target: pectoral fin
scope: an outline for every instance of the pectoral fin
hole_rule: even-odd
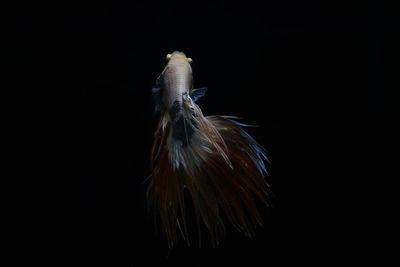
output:
[[[156,113],[161,111],[162,107],[162,90],[164,82],[163,81],[163,77],[161,74],[157,79],[155,84],[152,88],[153,102],[154,100],[155,106],[155,111]]]
[[[190,93],[190,97],[196,102],[199,99],[204,96],[207,90],[207,87],[204,87],[200,88],[192,89]]]

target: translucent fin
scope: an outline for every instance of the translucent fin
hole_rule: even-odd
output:
[[[163,81],[163,77],[162,75],[158,77],[155,84],[152,88],[153,102],[154,100],[155,108],[155,112],[157,113],[161,111],[163,105],[162,104],[162,93]]]
[[[261,202],[268,204],[268,187],[264,177],[267,171],[266,165],[267,157],[264,149],[249,135],[242,129],[243,125],[225,116],[216,116],[204,117],[199,108],[190,97],[184,104],[183,113],[193,132],[189,143],[185,146],[173,137],[173,129],[166,109],[162,112],[152,152],[152,161],[153,169],[148,190],[149,201],[157,208],[170,248],[174,245],[179,232],[185,233],[186,241],[190,239],[187,232],[184,197],[184,191],[187,190],[192,201],[198,224],[203,224],[209,233],[213,244],[217,244],[225,236],[225,225],[226,221],[248,236],[252,234],[257,225],[262,225],[262,219],[256,203]]]
[[[192,89],[190,93],[190,97],[196,102],[199,99],[204,96],[207,90],[207,87],[204,87],[200,88]]]

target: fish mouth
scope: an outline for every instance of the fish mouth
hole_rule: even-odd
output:
[[[183,52],[179,51],[175,51],[172,53],[172,57],[173,56],[177,58],[186,58],[186,54]]]

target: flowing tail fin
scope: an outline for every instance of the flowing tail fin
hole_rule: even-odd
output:
[[[263,224],[256,202],[256,198],[268,205],[268,186],[263,177],[267,173],[265,162],[268,162],[265,151],[253,138],[242,129],[244,125],[227,116],[214,116],[204,117],[200,109],[191,98],[187,97],[183,102],[179,119],[172,119],[167,109],[162,109],[152,151],[152,172],[148,192],[149,203],[154,205],[154,210],[158,211],[170,248],[174,245],[179,230],[189,244],[185,214],[184,193],[186,189],[191,197],[197,220],[198,228],[202,221],[210,234],[214,245],[220,241],[224,234],[225,228],[223,216],[236,228],[247,235],[251,235],[255,227]],[[176,132],[185,133],[177,136]],[[175,121],[182,121],[178,125]]]

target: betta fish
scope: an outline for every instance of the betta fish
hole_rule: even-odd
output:
[[[207,88],[193,88],[192,59],[187,57],[183,52],[176,51],[166,57],[168,61],[164,69],[157,79],[152,90],[155,103],[155,110],[160,116],[151,153],[151,173],[149,177],[148,200],[158,216],[163,227],[170,248],[174,246],[179,232],[190,246],[187,224],[187,201],[191,201],[191,212],[194,216],[198,229],[206,227],[213,245],[219,243],[225,234],[226,222],[231,224],[240,231],[249,236],[253,234],[256,227],[262,224],[262,220],[257,202],[268,204],[269,187],[264,178],[267,173],[266,165],[268,161],[265,149],[254,140],[242,127],[251,126],[237,122],[238,117],[226,116],[204,116],[196,101],[205,95]]]

